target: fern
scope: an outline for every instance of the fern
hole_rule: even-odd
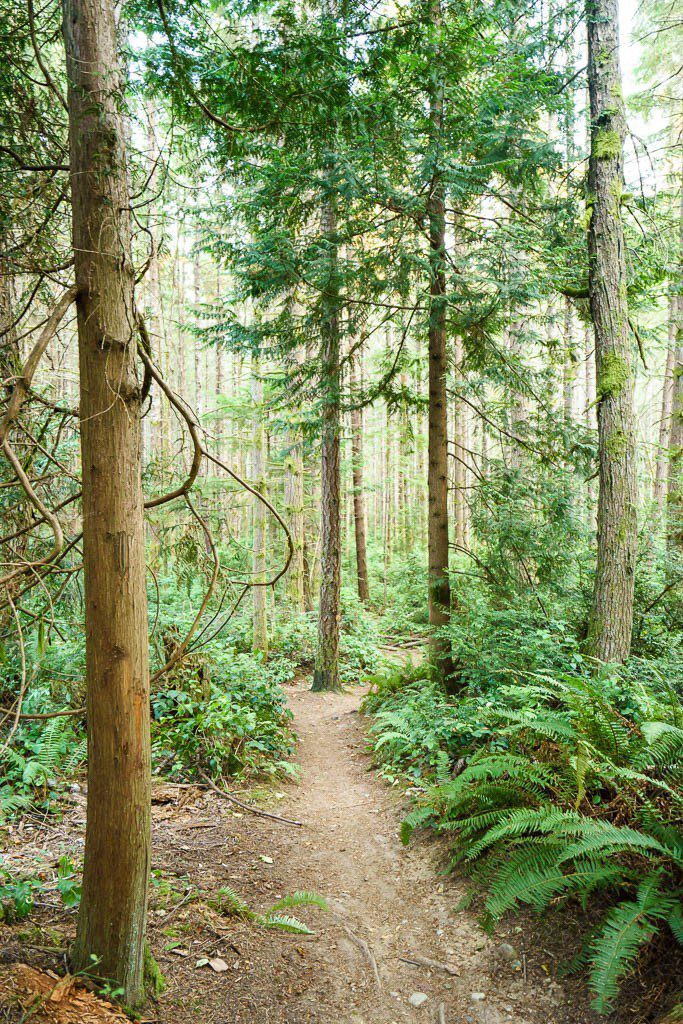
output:
[[[270,907],[266,916],[270,916],[278,912],[283,909],[301,906],[316,906],[324,911],[328,911],[329,907],[323,897],[315,893],[308,891],[298,891],[280,899]]]
[[[296,934],[315,934],[308,926],[296,918],[279,912],[292,907],[315,906],[325,911],[329,909],[323,897],[310,891],[299,891],[279,899],[263,914],[253,911],[235,889],[226,886],[219,890],[213,904],[221,913],[239,917],[266,928],[273,928]]]
[[[215,904],[221,913],[241,917],[247,919],[253,919],[254,915],[248,905],[233,887],[226,886],[218,890]]]
[[[268,915],[258,920],[265,928],[274,928],[288,932],[299,934],[306,934],[311,935],[315,933],[302,922],[292,916],[275,914],[277,915]]]
[[[648,699],[642,722],[631,721],[609,702],[601,688],[604,681],[567,677],[534,679],[518,686],[503,687],[501,701],[476,704],[480,725],[492,739],[474,752],[464,770],[452,779],[442,752],[433,763],[434,777],[401,827],[401,838],[406,843],[416,828],[432,827],[455,837],[453,865],[466,861],[479,888],[486,888],[486,912],[491,921],[525,903],[538,911],[563,900],[577,899],[584,907],[598,890],[612,904],[579,958],[588,968],[598,1010],[608,1012],[623,980],[643,946],[662,928],[668,928],[675,941],[683,940],[683,915],[679,906],[683,860],[681,761],[683,734],[677,708]],[[400,730],[402,737],[415,735],[410,723],[410,705],[394,706],[377,729]],[[464,701],[461,713],[470,713],[471,702]]]
[[[594,1004],[598,1012],[608,1012],[618,993],[619,983],[630,967],[640,948],[653,937],[657,930],[656,921],[666,917],[672,911],[672,898],[661,893],[662,873],[654,873],[645,878],[638,889],[635,900],[621,902],[606,915],[602,928],[593,941],[590,959],[591,963],[590,984],[596,994]]]

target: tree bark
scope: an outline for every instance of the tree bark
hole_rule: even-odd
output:
[[[252,484],[257,491],[263,493],[266,486],[265,464],[266,440],[263,401],[263,383],[259,360],[254,357],[252,365],[252,408],[254,419],[252,438]],[[262,502],[254,497],[252,502],[253,552],[253,562],[254,582],[258,584],[263,580],[266,567],[266,509]],[[253,601],[253,650],[262,654],[265,659],[268,653],[268,635],[267,592],[263,586],[255,586],[252,591]]]
[[[150,760],[148,633],[141,467],[140,388],[136,373],[136,344],[124,127],[120,111],[120,91],[114,10],[111,0],[63,0],[63,26],[67,63],[73,230],[79,339],[88,742],[88,805],[82,896],[72,960],[74,969],[112,980],[122,987],[126,1004],[135,1006],[143,1000],[143,965],[150,850]]]
[[[9,394],[14,386],[21,362],[16,327],[13,322],[15,314],[12,292],[12,279],[2,263],[0,263],[0,389],[6,389]]]
[[[466,449],[468,442],[466,408],[456,393],[453,402],[454,467],[455,541],[457,548],[462,550],[467,547],[466,456]],[[462,379],[462,366],[464,355],[462,339],[456,339],[455,360],[459,378]]]
[[[677,297],[672,293],[669,298],[669,344],[665,366],[658,429],[658,446],[657,450],[653,498],[660,511],[664,508],[667,492],[669,449],[671,430],[671,418],[674,389],[673,369],[675,360]]]
[[[670,549],[683,553],[683,284],[682,280],[683,262],[683,187],[680,198],[679,229],[679,243],[675,303],[672,309],[673,317],[673,329],[671,335],[674,351],[672,374],[671,422],[669,444],[669,456],[667,502],[667,544]]]
[[[576,379],[576,354],[574,350],[574,332],[573,311],[571,301],[567,296],[564,300],[564,332],[563,391],[563,413],[565,425],[571,425],[574,415],[574,398]]]
[[[429,376],[428,448],[428,537],[429,619],[433,630],[430,645],[431,658],[437,672],[447,689],[452,687],[453,667],[448,638],[437,634],[450,622],[448,487],[448,423],[446,378],[447,370],[446,293],[446,234],[444,185],[438,162],[438,152],[443,125],[444,91],[441,82],[436,82],[429,97],[431,145],[434,153],[434,168],[428,203],[429,256],[430,272],[430,308],[428,338]],[[438,0],[431,3],[432,18],[435,29],[441,29],[441,12]]]
[[[630,652],[633,616],[634,580],[637,539],[636,514],[636,470],[633,401],[634,384],[630,354],[624,237],[620,203],[624,189],[623,166],[623,142],[625,126],[620,74],[617,0],[594,0],[588,9],[588,74],[591,122],[591,140],[586,201],[590,212],[588,235],[590,310],[595,327],[598,412],[599,487],[596,574],[588,627],[588,653],[603,662],[625,662]]]
[[[667,505],[667,536],[669,547],[683,553],[683,346],[681,322],[683,318],[683,304],[682,297],[678,295],[678,338],[673,371],[674,389],[672,408]]]
[[[328,281],[322,298],[321,387],[323,397],[321,461],[321,575],[318,629],[318,643],[312,690],[317,691],[340,690],[339,668],[340,596],[341,580],[340,479],[340,345],[336,234],[336,212],[332,198],[327,198],[323,205],[321,220],[321,232],[327,243],[329,251],[329,268]]]
[[[370,600],[367,561],[366,518],[364,491],[363,442],[363,422],[362,409],[354,406],[351,412],[352,442],[352,465],[353,511],[357,575],[357,587],[360,600],[367,604]],[[355,361],[351,360],[351,375],[352,391],[355,391],[356,379]]]

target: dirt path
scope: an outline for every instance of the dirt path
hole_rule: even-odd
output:
[[[358,712],[362,692],[321,696],[299,686],[288,691],[299,740],[300,782],[273,796],[278,813],[305,821],[302,829],[235,811],[230,803],[206,791],[174,789],[169,803],[160,796],[154,808],[153,884],[150,905],[150,941],[169,987],[146,1018],[155,1024],[394,1024],[407,1021],[440,1024],[586,1024],[594,1018],[550,979],[552,961],[536,943],[525,950],[520,927],[492,939],[478,926],[474,912],[456,910],[465,888],[444,871],[446,851],[442,843],[422,841],[403,848],[397,834],[404,809],[400,795],[375,775],[366,751],[365,724]],[[66,959],[48,951],[56,945],[67,949],[74,932],[74,917],[55,900],[37,912],[32,933],[24,924],[12,932],[0,953],[4,963],[22,961],[63,974]],[[291,911],[316,931],[311,937],[284,934],[217,912],[212,898],[222,886],[235,887],[254,909],[263,911],[282,895],[311,889],[328,900],[329,914],[313,908]],[[16,855],[25,864],[54,863],[61,852],[81,849],[85,802],[82,794],[58,828],[16,836]],[[516,967],[502,941],[510,941],[525,967]]]
[[[401,798],[374,774],[365,750],[364,728],[357,711],[361,694],[321,695],[297,688],[289,697],[300,742],[301,781],[277,810],[307,822],[305,829],[293,829],[252,818],[248,824],[260,847],[272,857],[278,892],[311,889],[327,898],[331,914],[304,914],[318,934],[306,940],[260,932],[256,962],[229,998],[230,1013],[209,1020],[263,1022],[270,1024],[388,1024],[409,1021],[537,1024],[568,1020],[579,1024],[579,1017],[564,1015],[561,991],[551,982],[539,988],[500,955],[500,940],[489,940],[472,915],[454,910],[464,891],[445,877],[434,845],[403,848],[397,835],[401,814]],[[280,979],[281,960],[293,957],[299,970],[297,978]],[[429,967],[430,960],[450,968]]]

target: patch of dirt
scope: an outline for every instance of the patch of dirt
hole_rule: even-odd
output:
[[[401,846],[397,831],[405,808],[400,794],[376,777],[365,749],[364,725],[357,712],[362,692],[320,695],[298,686],[289,690],[300,746],[301,782],[273,795],[273,811],[306,823],[301,829],[242,812],[213,793],[167,787],[154,806],[153,884],[150,911],[150,943],[168,986],[146,1018],[161,1024],[354,1024],[508,1024],[595,1024],[583,986],[575,981],[568,989],[556,980],[557,955],[538,945],[527,928],[515,924],[505,933],[490,938],[478,924],[473,911],[457,911],[466,885],[447,874],[444,844],[433,840]],[[290,911],[316,931],[312,936],[290,935],[222,914],[210,896],[225,885],[236,889],[254,911],[263,912],[278,898],[305,889],[325,897],[329,914],[314,907]],[[10,931],[2,960],[28,960],[43,968],[65,969],[53,947],[73,934],[73,916],[53,903],[37,910],[32,943],[26,939],[26,922]],[[82,849],[83,795],[54,836],[37,835],[32,844],[21,838],[24,871],[27,849],[54,861],[64,849]]]

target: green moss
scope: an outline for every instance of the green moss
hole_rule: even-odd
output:
[[[149,945],[145,943],[143,958],[143,968],[144,986],[146,994],[153,997],[158,996],[166,990],[167,985],[162,972],[151,952]]]
[[[612,129],[601,129],[596,134],[593,145],[592,156],[597,159],[607,159],[616,158],[621,155],[622,145],[621,138],[618,132]]]
[[[617,543],[622,547],[626,546],[635,534],[635,510],[632,505],[629,511],[625,512],[621,519],[617,529],[616,538]]]
[[[630,380],[630,369],[626,361],[614,353],[607,353],[602,362],[598,382],[598,393],[601,398],[617,397]]]
[[[606,439],[605,446],[606,452],[614,459],[619,459],[623,458],[629,449],[630,444],[629,438],[623,431],[617,430]]]

